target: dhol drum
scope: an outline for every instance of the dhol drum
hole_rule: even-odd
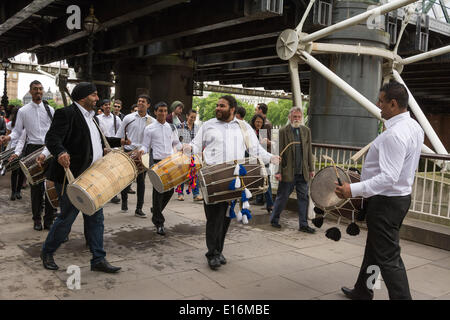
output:
[[[337,181],[336,172],[333,166],[327,166],[319,171],[314,177],[310,185],[310,194],[312,201],[316,206],[324,211],[352,220],[352,213],[356,215],[357,211],[361,211],[363,204],[363,198],[359,197],[346,199],[341,199],[334,193],[336,186],[334,181]],[[360,182],[360,175],[356,172],[348,170],[347,171],[339,167],[336,167],[341,182],[352,183]]]
[[[150,160],[149,153],[143,154],[139,160],[139,152],[138,150],[134,150],[126,153],[135,163],[138,171],[138,175],[149,170],[150,166],[149,164]]]
[[[41,148],[22,158],[19,162],[21,168],[27,180],[31,185],[35,185],[45,180],[44,174],[48,167],[52,158],[52,155],[48,156],[44,162],[43,167],[39,166],[36,160],[39,155],[41,154],[45,147],[41,147]]]
[[[48,200],[53,208],[55,209],[59,207],[58,193],[56,189],[53,181],[46,179],[45,182],[45,193]]]
[[[165,192],[188,180],[188,175],[190,170],[191,158],[183,153],[181,150],[153,165],[148,172],[151,181],[154,188],[161,193]],[[194,155],[195,169],[196,167],[197,173],[202,167],[202,161],[198,156]]]
[[[68,185],[66,192],[72,204],[82,212],[88,215],[94,214],[116,195],[133,182],[137,176],[137,168],[133,160],[124,152],[119,150],[114,149],[102,158],[95,162],[77,178]]]
[[[229,185],[231,181],[235,179],[234,172],[236,166],[236,162],[228,162],[220,164],[207,166],[201,169],[198,175],[200,188],[202,192],[204,200],[206,204],[214,204],[219,202],[236,200],[241,197],[244,186],[252,193],[252,196],[266,192],[268,188],[268,175],[264,163],[257,159],[252,157],[237,161],[237,163],[242,164],[248,173],[242,177],[243,182],[242,187],[236,190],[229,190]]]
[[[10,162],[7,160],[11,157],[10,156],[14,154],[14,149],[9,149],[0,153],[0,170],[4,172],[11,171],[12,171],[20,167],[19,164],[19,157],[14,160]]]

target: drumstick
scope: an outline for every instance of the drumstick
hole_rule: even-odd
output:
[[[124,133],[125,143],[127,140],[127,128],[130,124],[136,120],[137,119],[134,119],[128,123],[127,124],[124,128]],[[124,143],[123,149],[125,150],[124,146],[126,145]]]
[[[287,148],[294,144],[301,144],[300,142],[296,141],[290,143],[280,152],[280,156],[281,158],[284,152],[285,152]]]
[[[64,167],[65,173],[62,187],[61,196],[64,194],[64,189],[66,180],[66,176],[69,183],[71,183],[75,180],[73,175],[69,167],[65,168]]]
[[[350,159],[354,162],[358,161],[368,150],[371,144],[370,142],[369,144],[364,147],[352,156]]]
[[[330,160],[328,161],[332,162],[336,175],[339,185],[342,186],[342,183],[339,177],[338,173],[334,160],[330,157],[326,155],[322,155],[322,157],[326,160]]]

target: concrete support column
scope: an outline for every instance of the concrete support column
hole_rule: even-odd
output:
[[[310,125],[314,142],[343,145],[364,146],[375,138],[377,134],[377,120],[363,108],[342,91],[312,69],[310,87]],[[382,58],[371,56],[360,56],[348,54],[334,54],[326,56],[320,55],[315,57],[341,78],[375,104],[382,81]],[[318,41],[320,42],[370,46],[386,48],[389,40],[389,34],[381,30],[371,29],[364,23],[335,33]],[[346,1],[334,1],[332,17],[333,24],[366,11],[368,6],[377,2],[371,1],[354,1],[350,2]]]
[[[114,69],[116,77],[115,97],[122,100],[124,112],[128,113],[131,107],[137,100],[137,96],[141,94],[149,94],[152,106],[161,101],[165,101],[170,106],[173,101],[178,100],[183,102],[185,106],[184,113],[192,108],[193,72],[194,63],[192,59],[188,59],[173,55],[168,56],[162,56],[145,59],[131,59],[121,60],[116,64]],[[153,106],[150,111],[153,113]]]

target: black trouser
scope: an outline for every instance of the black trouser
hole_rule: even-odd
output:
[[[137,181],[137,202],[136,209],[143,209],[145,190],[145,182],[146,172],[143,172],[137,176],[136,183]],[[128,199],[128,191],[130,190],[131,186],[132,185],[128,185],[121,193],[121,197],[122,201],[126,203]]]
[[[366,220],[368,231],[364,257],[358,278],[355,287],[356,292],[363,297],[371,298],[373,295],[373,290],[369,289],[367,285],[367,280],[374,272],[367,272],[368,267],[372,265],[380,267],[381,275],[388,290],[390,299],[401,300],[411,300],[411,296],[406,271],[400,255],[399,236],[399,231],[404,218],[408,212],[411,200],[411,195],[395,197],[377,196],[369,198],[367,207]]]
[[[206,222],[206,243],[208,251],[205,255],[209,259],[219,256],[222,252],[227,231],[230,224],[231,219],[228,217],[226,215],[229,204],[228,202],[222,202],[215,204],[211,204],[207,205],[204,201],[204,208],[207,221]]]
[[[41,221],[41,215],[43,204],[43,200],[44,198],[45,204],[44,226],[50,226],[53,222],[56,209],[53,208],[45,195],[45,190],[44,181],[38,184],[30,186],[32,207],[32,213],[34,221]],[[25,151],[25,155],[28,155],[35,151],[44,145],[27,144]]]
[[[13,170],[11,173],[11,192],[14,193],[18,193],[21,191],[25,177],[21,169],[20,168]]]
[[[158,227],[163,225],[165,221],[165,219],[162,213],[162,212],[170,200],[174,192],[174,188],[171,189],[163,193],[159,193],[155,188],[153,188],[152,197],[152,221],[154,225]],[[162,160],[154,160],[154,163],[157,163]]]

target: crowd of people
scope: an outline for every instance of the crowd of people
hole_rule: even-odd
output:
[[[54,255],[59,246],[66,241],[79,211],[71,202],[66,191],[65,176],[68,169],[77,177],[108,152],[107,146],[122,147],[125,152],[138,152],[139,157],[149,153],[149,167],[179,152],[202,155],[204,167],[242,159],[250,156],[259,158],[265,165],[267,172],[271,162],[277,170],[271,173],[279,183],[275,200],[269,183],[267,191],[254,197],[254,204],[265,205],[273,228],[281,228],[280,216],[294,187],[297,192],[299,231],[312,234],[317,231],[308,225],[307,213],[309,201],[308,186],[315,173],[311,130],[302,124],[303,109],[295,105],[289,112],[288,123],[279,130],[277,142],[273,138],[273,126],[267,117],[268,105],[259,103],[249,124],[245,121],[246,109],[239,106],[232,95],[224,95],[218,99],[215,111],[215,117],[198,126],[196,122],[197,114],[195,110],[186,110],[182,101],[152,103],[148,95],[139,95],[129,114],[122,114],[122,103],[119,99],[99,101],[95,85],[87,82],[80,83],[71,91],[72,105],[54,111],[43,99],[43,86],[38,80],[30,83],[32,102],[20,108],[11,108],[0,121],[0,144],[14,150],[9,162],[43,149],[36,159],[40,166],[52,155],[45,177],[54,182],[58,195],[60,213],[55,215],[56,211],[45,196],[44,182],[30,185],[32,218],[35,230],[49,229],[49,233],[42,247],[41,257],[44,268],[52,270],[58,269]],[[394,82],[381,88],[378,104],[386,121],[386,131],[376,139],[371,147],[362,171],[361,182],[336,186],[336,194],[343,198],[362,196],[370,199],[367,211],[368,236],[363,265],[354,289],[343,288],[344,293],[352,299],[371,299],[374,293],[365,286],[368,276],[363,269],[372,264],[379,265],[391,298],[410,299],[406,273],[400,256],[398,230],[409,207],[412,180],[423,140],[423,132],[406,110],[408,94],[402,85]],[[225,239],[231,219],[229,200],[211,204],[203,203],[206,220],[206,256],[209,267],[215,270],[228,262],[223,253]],[[86,241],[92,253],[91,270],[112,273],[118,272],[121,268],[109,264],[103,244],[104,220],[102,207],[92,215],[83,214]],[[185,185],[181,185],[161,193],[153,187],[150,211],[157,234],[166,236],[164,210],[176,190],[179,202],[184,200]],[[136,177],[137,191],[132,190],[130,184],[110,201],[121,205],[122,212],[128,211],[128,194],[137,194],[135,217],[146,218],[144,203],[146,171]],[[21,199],[24,176],[19,168],[11,173],[11,200]],[[192,191],[194,201],[204,200],[197,185]],[[284,150],[278,155],[270,152]],[[43,207],[45,212],[42,223]]]

